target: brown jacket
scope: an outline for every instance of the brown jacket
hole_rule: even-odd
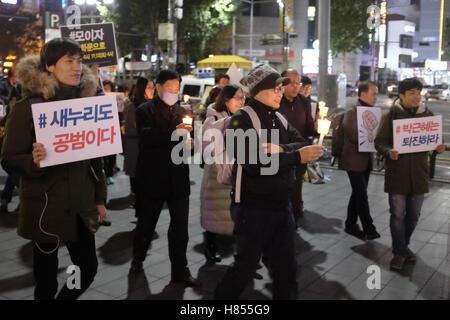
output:
[[[357,122],[357,117],[356,106],[346,112],[344,118],[343,122],[344,134],[344,144],[341,156],[339,158],[339,168],[346,171],[363,172],[369,169],[370,171],[372,168],[373,154],[369,152],[359,152],[358,146],[359,142],[358,138],[359,132]]]
[[[428,153],[423,152],[404,154],[400,154],[397,161],[391,160],[389,156],[389,151],[393,149],[393,127],[392,120],[412,118],[410,114],[400,105],[400,100],[397,100],[392,107],[392,111],[383,115],[381,122],[375,141],[375,146],[378,152],[384,156],[385,160],[385,192],[392,194],[400,194],[404,195],[415,194],[423,194],[429,192]],[[417,112],[414,118],[433,116],[433,113],[426,108],[424,104],[420,104]]]
[[[43,101],[57,101],[83,97],[96,96],[96,82],[95,77],[88,67],[83,67],[80,87],[73,87],[60,85],[53,76],[40,70],[39,56],[31,56],[21,60],[17,67],[17,74],[24,88],[24,98],[16,104],[7,118],[5,135],[2,152],[2,158],[8,169],[20,175],[19,193],[20,197],[20,209],[18,219],[18,234],[24,238],[44,243],[55,243],[59,241],[70,242],[78,240],[78,216],[82,220],[88,229],[93,233],[98,229],[98,215],[95,204],[104,204],[106,199],[106,186],[102,158],[74,162],[39,169],[34,163],[32,157],[32,145],[35,140],[32,119],[31,105],[29,98],[38,98]]]

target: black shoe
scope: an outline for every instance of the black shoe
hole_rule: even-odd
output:
[[[379,233],[375,230],[377,229],[373,229],[365,232],[364,231],[366,239],[369,240],[373,240],[381,237]]]
[[[133,259],[131,263],[130,271],[135,272],[139,272],[143,271],[143,262],[134,258]]]
[[[205,232],[203,233],[204,237],[203,249],[206,259],[212,262],[221,262],[221,257],[219,253],[218,252],[216,242],[216,234],[209,232]]]
[[[111,226],[111,222],[108,220],[104,219],[100,224],[101,226],[105,226],[107,227]]]
[[[213,245],[204,244],[203,247],[204,253],[207,260],[217,263],[222,261],[221,255],[218,253],[216,247]]]
[[[346,233],[356,237],[357,238],[364,240],[365,240],[366,236],[364,232],[360,229],[359,224],[358,226],[357,224],[352,227],[346,227],[345,230]]]

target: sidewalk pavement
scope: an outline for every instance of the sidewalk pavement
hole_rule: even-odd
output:
[[[426,195],[421,217],[410,246],[418,257],[416,264],[408,264],[402,272],[389,271],[389,263],[392,256],[387,195],[383,191],[384,176],[372,175],[368,188],[371,213],[381,238],[365,242],[348,235],[342,230],[351,189],[345,172],[326,169],[325,173],[331,179],[322,185],[304,184],[305,215],[301,220],[296,240],[298,268],[298,300],[367,299],[450,300],[450,244],[449,239],[450,185],[435,182],[431,183],[431,192]],[[213,290],[227,268],[233,261],[233,242],[231,237],[220,237],[220,244],[224,259],[218,264],[207,263],[201,249],[203,238],[199,215],[200,203],[199,199],[202,171],[198,166],[191,166],[192,190],[190,204],[189,241],[187,253],[190,271],[203,282],[202,289],[185,288],[170,283],[170,264],[168,256],[167,231],[170,220],[167,208],[162,213],[157,226],[158,237],[154,240],[144,265],[144,272],[139,274],[129,273],[131,257],[133,231],[135,227],[134,211],[130,206],[128,177],[121,172],[115,178],[115,184],[108,186],[108,219],[113,222],[111,227],[101,227],[96,236],[99,269],[93,285],[79,298],[85,300],[140,299],[168,299],[185,300],[211,299]],[[32,244],[16,235],[16,213],[0,215],[0,300],[19,299],[33,299]],[[241,299],[252,300],[271,299],[271,280],[265,267],[257,271],[264,279],[251,281]],[[66,247],[59,250],[59,280],[60,289],[70,275],[65,272],[71,262]],[[370,265],[378,266],[381,273],[380,289],[368,289],[367,282],[373,283],[367,270]],[[17,194],[9,205],[11,211],[18,206]],[[0,171],[0,185],[6,182],[6,172]],[[118,156],[121,167],[123,158]]]

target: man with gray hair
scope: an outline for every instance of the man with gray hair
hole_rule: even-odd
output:
[[[232,116],[228,129],[234,131],[243,130],[243,132],[255,130],[256,121],[260,124],[260,129],[270,131],[266,144],[259,139],[256,147],[245,141],[245,158],[236,151],[227,150],[238,162],[233,166],[231,215],[235,223],[234,231],[237,252],[234,265],[229,269],[215,291],[215,299],[238,299],[255,272],[263,251],[271,262],[273,279],[273,299],[293,300],[297,298],[295,246],[295,226],[290,198],[294,182],[294,170],[295,166],[316,160],[322,152],[323,146],[309,146],[305,139],[277,112],[280,106],[284,86],[289,83],[289,78],[284,78],[268,65],[262,65],[253,69],[240,83],[249,89],[251,97],[247,105]],[[274,175],[265,175],[264,170],[269,166],[262,163],[260,153],[263,148],[266,154],[278,155],[279,166]],[[250,149],[258,154],[256,164],[249,163]],[[274,142],[278,132],[279,142]],[[235,143],[238,137],[234,137]]]
[[[298,71],[294,69],[288,69],[282,73],[282,76],[290,78],[290,82],[285,88],[283,97],[280,104],[279,112],[284,115],[292,126],[311,144],[312,137],[316,136],[315,125],[311,110],[311,103],[307,98],[300,94],[300,89],[302,85],[300,75]],[[303,164],[296,167],[295,173],[296,179],[295,185],[291,196],[291,200],[295,221],[298,228],[298,219],[304,214],[304,206],[302,196],[302,187],[305,173],[307,169],[306,164]]]

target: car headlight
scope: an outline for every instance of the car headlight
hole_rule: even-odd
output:
[[[391,86],[390,86],[387,88],[389,92],[392,92],[393,91],[393,87]]]
[[[424,89],[422,92],[422,95],[427,95],[428,94],[428,90]]]
[[[444,96],[448,95],[449,91],[448,93],[448,90],[443,90],[441,93],[441,95],[446,95]]]

